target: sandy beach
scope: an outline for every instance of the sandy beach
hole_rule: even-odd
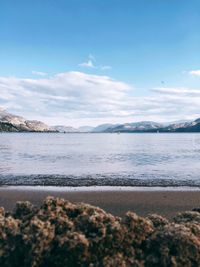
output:
[[[113,188],[74,188],[34,187],[2,187],[0,190],[0,206],[3,206],[7,210],[12,210],[15,205],[16,201],[25,201],[27,200],[38,206],[41,204],[44,199],[48,196],[61,197],[72,202],[85,202],[104,209],[106,211],[119,216],[123,216],[128,211],[133,211],[142,216],[145,216],[150,213],[156,213],[169,218],[173,217],[176,213],[188,210],[192,210],[193,208],[200,207],[200,190],[195,188],[185,188],[181,189],[171,188],[150,188]]]

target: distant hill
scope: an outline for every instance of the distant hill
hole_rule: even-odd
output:
[[[102,124],[98,126],[93,129],[92,132],[96,133],[101,132],[106,132],[109,128],[111,132],[111,128],[112,129],[118,126],[119,124],[114,125],[116,124]]]
[[[119,125],[115,127],[109,128],[106,129],[105,132],[142,132],[151,130],[155,130],[159,129],[163,127],[163,125],[159,123],[148,121],[142,121],[144,122],[128,123]]]
[[[196,119],[195,121],[180,121],[169,124],[165,123],[159,123],[150,121],[146,121],[129,123],[115,125],[109,124],[104,124],[99,126],[95,128],[92,132],[116,133],[120,132],[123,133],[130,133],[161,132],[200,132],[200,119]]]
[[[57,125],[59,126],[52,126],[53,129],[59,132],[66,133],[73,133],[80,132],[79,129],[73,128],[75,127],[67,126]]]
[[[25,118],[18,116],[12,114],[5,111],[1,109],[0,112],[0,131],[3,132],[55,132],[55,130],[47,125],[40,121],[32,120],[26,120]]]
[[[196,119],[195,121],[182,121],[177,123],[173,123],[169,125],[154,122],[148,121],[144,122],[130,123],[122,124],[116,127],[108,128],[103,132],[112,133],[120,132],[123,133],[135,133],[162,132],[169,132],[167,133],[174,132],[200,132],[200,119]]]
[[[81,133],[87,132],[85,133],[89,132],[92,132],[95,127],[89,126],[82,126],[78,128],[79,132],[83,132]]]
[[[160,129],[161,132],[200,132],[200,119],[196,119],[195,121],[182,123],[174,124],[172,124],[167,127]]]
[[[0,132],[18,132],[19,130],[13,125],[7,122],[1,122],[0,120]]]
[[[180,120],[176,121],[161,123],[165,126],[170,126],[168,125],[178,124],[176,125],[180,124],[183,124],[192,122],[192,120]]]

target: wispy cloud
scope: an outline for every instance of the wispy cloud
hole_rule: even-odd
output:
[[[111,66],[107,65],[103,66],[98,67],[102,70],[110,70],[111,68]]]
[[[35,71],[33,69],[32,74],[34,75],[43,76],[47,76],[49,74],[45,72]]]
[[[93,54],[89,54],[88,58],[93,61],[95,62],[96,60],[95,56]]]
[[[189,71],[189,74],[195,76],[200,76],[200,70],[193,70]]]
[[[181,88],[168,88],[164,87],[162,88],[155,88],[151,90],[153,91],[161,94],[170,95],[174,95],[185,96],[196,95],[200,95],[200,89]]]
[[[88,61],[84,62],[79,64],[79,66],[89,68],[95,68],[94,64],[93,64],[92,60],[89,59]]]
[[[96,60],[95,55],[94,57],[91,53],[88,57],[88,59],[86,61],[79,64],[78,65],[78,66],[88,68],[98,69],[103,71],[110,70],[112,67],[108,65],[98,65],[96,62]]]

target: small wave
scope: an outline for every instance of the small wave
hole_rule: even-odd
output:
[[[160,179],[153,177],[144,177],[144,176],[137,178],[131,177],[131,175],[127,177],[117,177],[117,175],[87,175],[83,176],[63,175],[44,175],[0,175],[0,186],[18,186],[68,186],[72,187],[91,186],[117,186],[150,187],[180,187],[184,186],[193,187],[200,187],[200,179],[183,179],[165,178]]]

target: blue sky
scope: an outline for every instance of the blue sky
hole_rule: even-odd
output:
[[[41,119],[51,124],[59,123],[76,125],[90,124],[94,125],[105,122],[123,122],[143,120],[155,120],[164,121],[180,119],[189,119],[198,117],[198,107],[200,103],[200,14],[200,2],[192,0],[67,0],[2,0],[0,6],[0,106],[18,114],[31,118]]]

